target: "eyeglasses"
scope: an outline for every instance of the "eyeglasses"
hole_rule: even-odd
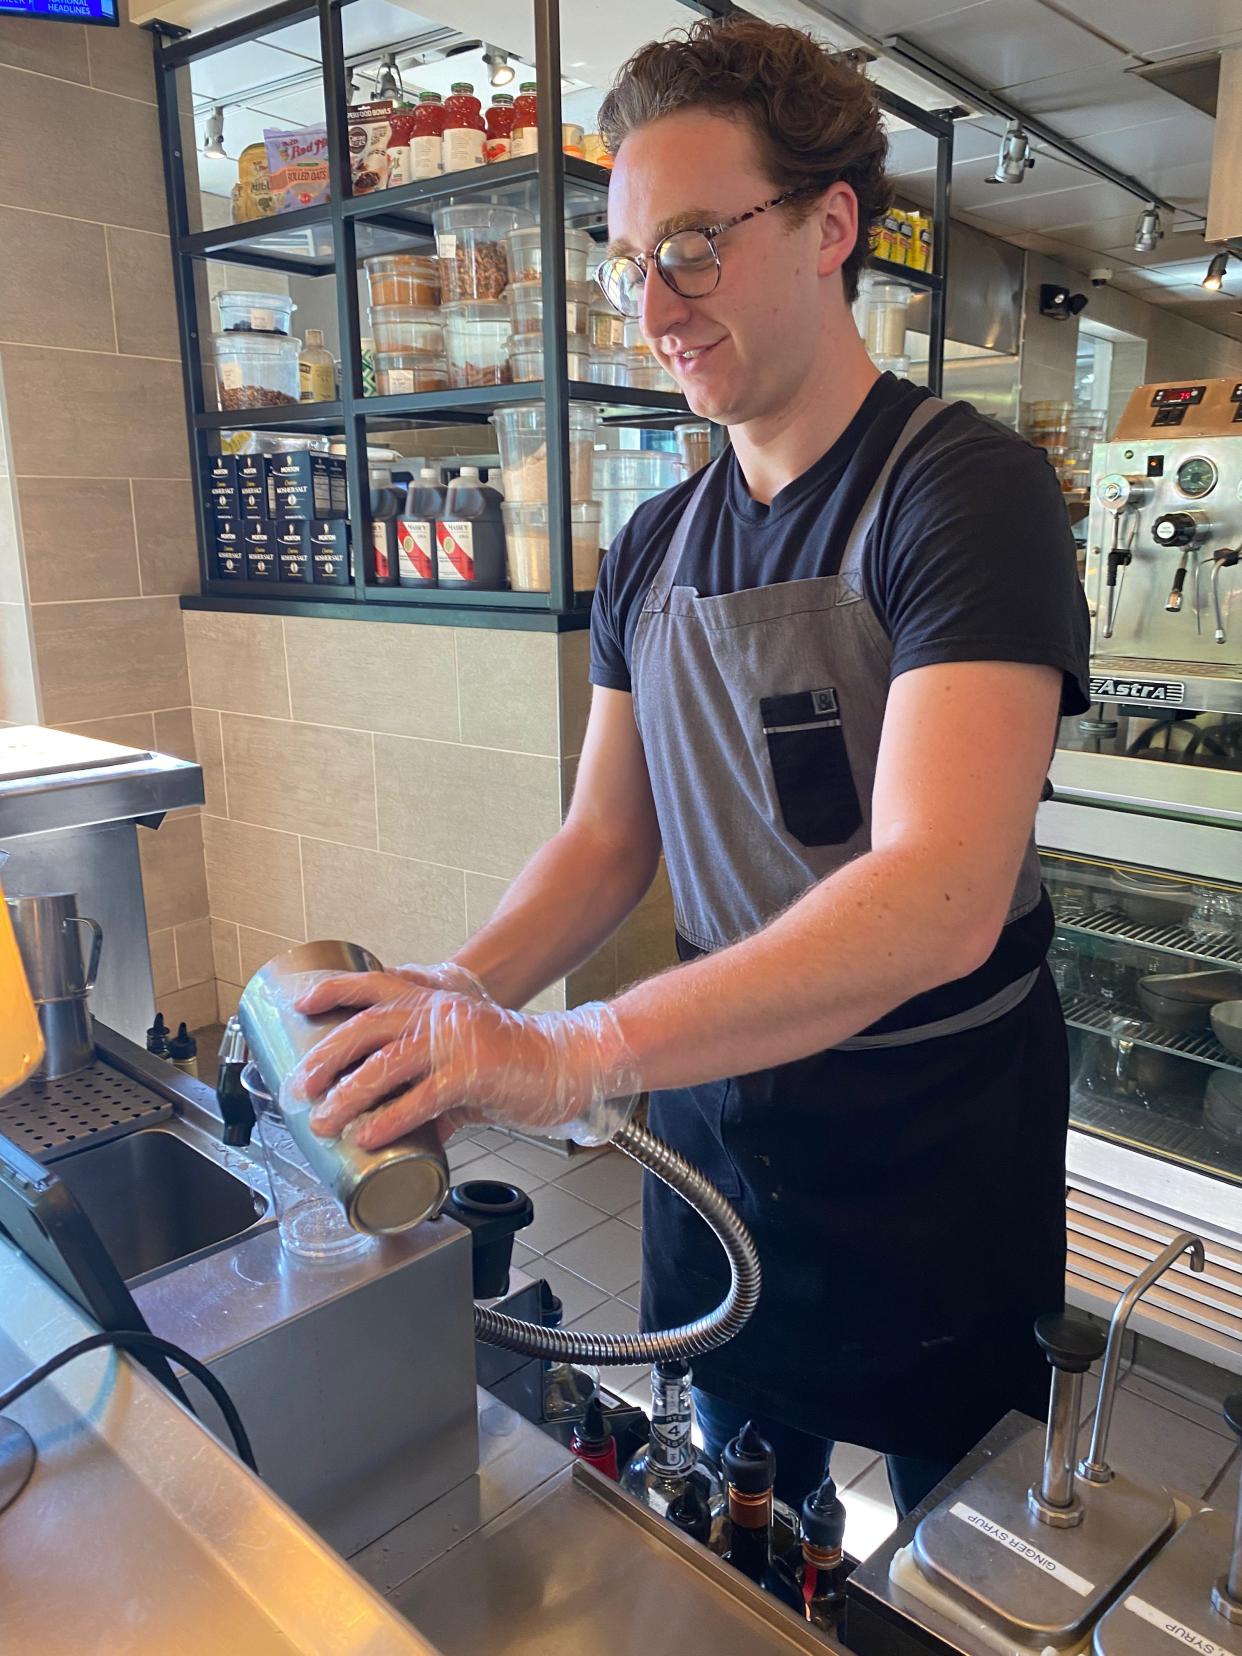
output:
[[[723,233],[806,192],[792,189],[732,218],[712,225],[679,229],[663,237],[650,252],[611,256],[602,261],[595,274],[599,285],[612,307],[624,317],[636,318],[641,314],[642,296],[648,269],[651,263],[669,288],[683,298],[702,298],[714,291],[720,282],[721,266],[716,240]]]

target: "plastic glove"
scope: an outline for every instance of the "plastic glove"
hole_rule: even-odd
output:
[[[350,1136],[363,1148],[377,1148],[428,1121],[438,1119],[442,1138],[468,1123],[483,1122],[521,1128],[547,1137],[571,1137],[586,1145],[606,1142],[628,1119],[642,1085],[637,1065],[610,1006],[593,1002],[568,1012],[521,1014],[465,995],[414,988],[388,974],[359,974],[370,981],[353,992],[367,995],[364,1009],[331,1032],[307,1054],[292,1079],[295,1092],[318,1103],[309,1116],[315,1132],[332,1137],[356,1120]],[[389,996],[376,1002],[368,997],[386,978]],[[334,981],[330,979],[304,998],[307,1006]]]
[[[375,972],[336,973],[319,976],[294,999],[294,1011],[305,1014],[322,1013],[340,1007],[365,1007],[389,1000],[408,991],[412,985],[434,991],[447,991],[490,1002],[492,998],[479,978],[467,968],[451,960],[432,965],[411,964]]]

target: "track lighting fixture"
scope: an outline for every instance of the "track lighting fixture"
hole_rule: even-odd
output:
[[[1141,213],[1136,223],[1133,242],[1134,250],[1139,253],[1153,252],[1164,235],[1159,212],[1155,204],[1151,202]]]
[[[1228,260],[1233,249],[1225,248],[1213,256],[1201,283],[1202,288],[1212,292],[1220,291],[1227,270]]]
[[[388,53],[383,57],[379,75],[376,82],[376,101],[404,98],[404,89],[394,53]]]
[[[1017,183],[1022,181],[1027,171],[1035,165],[1036,157],[1030,153],[1031,146],[1029,137],[1019,121],[1015,119],[1010,122],[1002,141],[995,170],[988,180],[997,183]]]
[[[200,153],[206,158],[216,160],[225,160],[229,159],[224,148],[223,139],[224,120],[223,107],[215,106],[204,127],[204,139]]]
[[[492,87],[497,88],[507,85],[515,79],[515,71],[510,62],[508,53],[489,45],[483,53],[483,61],[490,69],[490,83]]]

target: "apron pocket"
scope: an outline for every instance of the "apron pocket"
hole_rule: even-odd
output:
[[[760,709],[776,790],[785,827],[804,846],[839,845],[851,838],[862,825],[862,815],[849,761],[836,694],[830,687],[799,693],[761,698]]]

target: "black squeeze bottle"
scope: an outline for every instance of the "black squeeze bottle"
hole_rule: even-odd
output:
[[[830,1476],[804,1499],[802,1510],[802,1599],[807,1620],[824,1630],[835,1631],[845,1600],[845,1568],[843,1550],[846,1510],[838,1496],[835,1484]]]
[[[161,1013],[157,1011],[153,1024],[149,1027],[146,1037],[146,1050],[154,1055],[167,1059],[169,1058],[168,1044],[170,1032]]]
[[[722,1557],[764,1589],[803,1614],[801,1598],[794,1583],[774,1563],[771,1547],[775,1456],[773,1450],[749,1421],[723,1451],[722,1464],[727,1486],[730,1526],[729,1546]]]

